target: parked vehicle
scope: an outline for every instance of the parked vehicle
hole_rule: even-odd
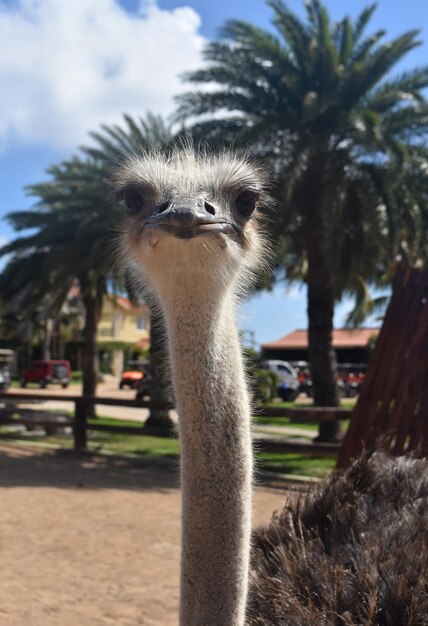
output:
[[[13,362],[14,358],[14,351],[7,349],[0,349],[0,390],[6,390],[9,388],[11,381],[10,368]]]
[[[280,381],[277,391],[280,398],[286,401],[293,401],[297,396],[299,392],[299,379],[296,370],[287,361],[275,360],[264,360],[259,362],[258,366],[262,369],[267,370],[276,374]]]
[[[358,396],[361,390],[362,385],[365,378],[365,374],[367,366],[364,364],[354,364],[339,364],[338,368],[339,372],[339,383],[342,382],[343,396],[351,398]]]
[[[152,390],[153,377],[150,370],[150,366],[149,363],[145,369],[144,376],[137,384],[136,389],[136,393],[135,400],[151,400]],[[174,396],[171,389],[169,389],[167,394],[164,397],[162,401],[169,405],[172,408],[175,404]]]
[[[361,387],[365,377],[365,373],[367,368],[367,364],[352,364],[348,363],[344,364],[339,363],[338,366],[338,388],[340,396],[351,398],[355,397],[360,394]],[[313,397],[313,386],[309,363],[305,361],[300,361],[290,363],[297,373],[299,381],[299,392],[304,393],[309,397]]]
[[[135,400],[142,400],[150,398],[151,392],[151,385],[152,377],[148,368],[147,367],[144,373],[144,377],[140,379],[137,383],[136,388],[136,395]]]
[[[136,389],[138,385],[144,378],[147,374],[147,363],[142,361],[134,360],[127,362],[125,370],[122,374],[121,379],[119,385],[119,389],[123,389],[124,387],[128,387],[132,389]]]
[[[296,371],[299,383],[299,393],[303,393],[307,395],[307,397],[312,398],[313,396],[313,384],[311,376],[309,363],[306,361],[299,361],[290,363],[294,370]]]
[[[21,387],[25,387],[29,383],[39,384],[40,388],[44,388],[49,384],[60,384],[64,389],[68,386],[71,376],[71,366],[68,360],[58,360],[44,360],[34,361],[31,368],[28,369],[21,372],[20,377],[20,381]]]
[[[299,389],[290,386],[289,382],[282,381],[279,385],[277,391],[278,396],[284,401],[290,402],[294,401],[297,397],[299,393]]]

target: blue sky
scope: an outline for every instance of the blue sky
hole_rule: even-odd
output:
[[[70,156],[86,139],[88,131],[96,129],[99,124],[117,122],[124,111],[137,116],[149,110],[167,115],[173,111],[173,95],[184,87],[177,76],[200,65],[200,52],[206,40],[216,37],[221,23],[230,18],[244,19],[270,29],[271,10],[263,0],[144,0],[75,0],[68,2],[61,0],[0,0],[0,39],[3,43],[0,58],[0,79],[2,87],[0,102],[0,243],[12,239],[14,234],[2,218],[8,211],[29,208],[34,201],[25,195],[24,186],[44,180],[47,166]],[[295,328],[306,327],[306,306],[305,289],[281,285],[271,293],[254,296],[241,309],[242,328],[253,332],[257,343],[275,340]],[[373,31],[383,27],[390,38],[412,28],[422,28],[421,39],[427,39],[428,0],[408,0],[404,3],[391,0],[380,0],[369,28]],[[325,0],[333,19],[341,19],[346,12],[355,17],[370,2],[366,0]],[[411,52],[400,66],[401,70],[426,63],[428,44],[424,44]],[[350,303],[338,305],[334,325],[341,326]],[[303,15],[303,1],[289,0],[288,6]]]

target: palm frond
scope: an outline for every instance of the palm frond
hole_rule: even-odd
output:
[[[355,23],[353,31],[353,37],[355,42],[358,42],[362,35],[365,29],[373,14],[377,7],[377,3],[373,3],[373,4],[366,7],[361,13],[358,17]]]
[[[334,35],[334,39],[339,56],[340,63],[346,66],[350,58],[354,45],[355,40],[351,22],[348,17],[346,18],[337,25]]]
[[[291,12],[282,0],[270,0],[268,3],[274,11],[273,23],[283,38],[290,50],[300,71],[307,71],[309,58],[308,53],[311,41],[311,31],[306,26],[293,12]]]

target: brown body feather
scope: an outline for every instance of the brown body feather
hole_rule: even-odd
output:
[[[291,496],[281,513],[275,515],[269,525],[254,532],[247,624],[265,626],[428,626],[428,461],[404,457],[392,458],[379,451],[373,454],[366,453],[344,473],[335,472],[321,485],[304,496]]]

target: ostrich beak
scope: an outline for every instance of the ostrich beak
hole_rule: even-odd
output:
[[[167,234],[182,239],[190,239],[202,235],[216,235],[221,234],[234,236],[241,235],[242,230],[217,208],[210,204],[202,197],[176,197],[168,203],[164,203],[156,207],[153,215],[144,222],[143,229],[148,229],[157,234]]]

